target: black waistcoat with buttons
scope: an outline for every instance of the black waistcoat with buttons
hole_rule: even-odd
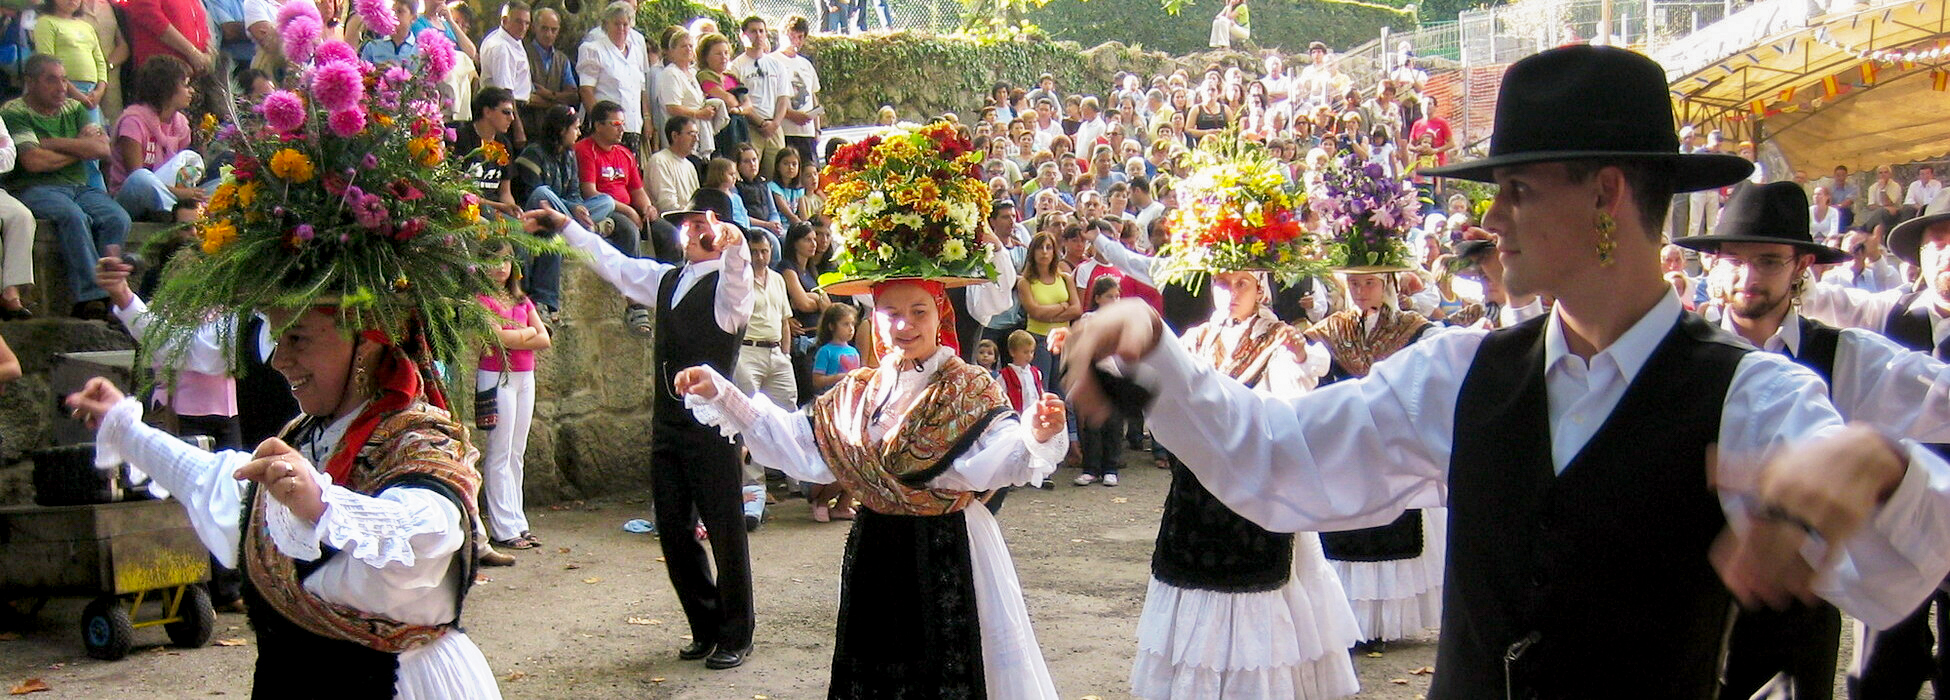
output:
[[[717,323],[715,302],[720,271],[699,276],[681,299],[673,300],[682,267],[668,271],[659,282],[654,320],[655,395],[653,402],[656,429],[652,439],[702,439],[715,445],[725,443],[716,429],[703,427],[677,396],[671,384],[677,372],[696,365],[708,365],[725,377],[732,376],[743,332],[727,333]]]
[[[1751,347],[1687,312],[1656,348],[1604,423],[1561,474],[1554,474],[1545,374],[1545,316],[1488,334],[1473,361],[1460,391],[1449,480],[1450,524],[1440,646],[1430,698],[1713,698],[1733,601],[1709,563],[1708,548],[1726,525],[1718,498],[1708,486],[1704,452],[1718,435],[1724,398],[1740,359]]]

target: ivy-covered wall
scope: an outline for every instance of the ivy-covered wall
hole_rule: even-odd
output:
[[[982,106],[990,88],[998,81],[1027,87],[1046,71],[1056,79],[1059,92],[1104,92],[1120,70],[1148,75],[1168,72],[1182,66],[1196,73],[1209,64],[1236,65],[1257,76],[1258,58],[1245,53],[1213,51],[1186,56],[1176,56],[1113,42],[1085,49],[1073,42],[1034,38],[1001,39],[904,33],[812,37],[808,51],[821,73],[822,94],[830,126],[871,123],[880,105],[894,106],[903,120],[920,121],[946,111],[969,117]]]
[[[1027,19],[1056,38],[1074,41],[1086,47],[1114,40],[1176,55],[1206,50],[1212,18],[1223,6],[1221,0],[1187,0],[1178,15],[1165,14],[1158,0],[1055,0],[1027,13]],[[1252,0],[1249,4],[1252,22],[1252,42],[1262,48],[1276,48],[1289,53],[1304,53],[1308,42],[1320,40],[1340,51],[1378,37],[1379,28],[1386,25],[1398,31],[1414,26],[1408,17],[1397,12],[1358,5],[1316,0]],[[1406,0],[1383,0],[1379,4],[1404,5]]]

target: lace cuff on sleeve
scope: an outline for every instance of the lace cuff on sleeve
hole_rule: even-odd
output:
[[[395,499],[384,493],[378,497],[366,496],[329,483],[329,476],[320,472],[318,476],[324,485],[322,497],[327,507],[317,524],[303,521],[274,499],[267,502],[267,530],[280,552],[297,559],[314,560],[323,555],[321,545],[332,547],[372,568],[383,568],[394,562],[411,568],[422,553],[416,551],[413,540],[416,536],[439,534],[454,526],[439,508],[410,499]]]
[[[721,435],[729,440],[751,429],[760,420],[758,410],[752,404],[751,399],[714,370],[706,367],[717,390],[715,399],[707,399],[694,395],[685,396],[684,405],[693,412],[695,418],[700,424],[719,428]]]

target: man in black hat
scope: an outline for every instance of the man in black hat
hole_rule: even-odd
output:
[[[1482,302],[1471,304],[1449,319],[1449,325],[1482,329],[1486,330],[1511,326],[1541,315],[1546,311],[1541,298],[1533,294],[1512,299],[1503,282],[1503,265],[1495,250],[1495,240],[1472,239],[1457,242],[1453,247],[1454,255],[1452,262],[1457,276],[1477,282],[1482,288]]]
[[[1918,281],[1903,287],[1873,294],[1830,284],[1817,284],[1801,297],[1803,315],[1837,325],[1876,331],[1905,348],[1926,353],[1941,361],[1950,361],[1950,301],[1950,190],[1933,200],[1920,217],[1903,222],[1890,231],[1888,248],[1900,259],[1921,271]],[[1860,698],[1915,697],[1926,678],[1946,678],[1950,672],[1929,627],[1933,604],[1939,628],[1950,629],[1950,596],[1938,590],[1906,619],[1868,637],[1858,633],[1857,662],[1849,680],[1850,689]],[[1950,441],[1938,437],[1931,447],[1940,454],[1950,455]]]
[[[1611,47],[1573,46],[1548,51],[1514,63],[1502,82],[1489,157],[1427,174],[1495,181],[1500,189],[1483,227],[1495,234],[1509,292],[1554,296],[1552,313],[1507,329],[1439,333],[1372,367],[1370,374],[1291,399],[1267,401],[1189,358],[1147,307],[1116,306],[1079,325],[1070,339],[1068,388],[1080,416],[1093,420],[1110,410],[1106,390],[1130,401],[1147,401],[1151,429],[1227,507],[1271,530],[1340,530],[1386,524],[1408,508],[1448,506],[1450,520],[1441,641],[1430,697],[1713,698],[1719,690],[1717,672],[1735,600],[1780,606],[1795,598],[1824,598],[1875,626],[1890,625],[1928,595],[1950,567],[1950,464],[1916,445],[1892,441],[1869,426],[1843,426],[1815,373],[1751,346],[1683,310],[1660,273],[1659,228],[1673,193],[1728,185],[1748,175],[1752,165],[1731,156],[1679,154],[1663,69],[1642,55]]]
[[[664,218],[678,228],[687,262],[679,267],[655,260],[628,257],[565,216],[545,207],[541,223],[588,256],[587,265],[631,301],[649,307],[655,316],[653,341],[655,361],[650,473],[656,526],[669,577],[690,625],[693,641],[678,651],[681,660],[705,659],[707,668],[722,669],[741,666],[752,649],[754,618],[751,567],[742,504],[743,479],[738,447],[721,437],[717,429],[699,424],[670,384],[677,370],[705,363],[728,376],[733,370],[754,303],[753,272],[742,231],[719,220],[714,211],[689,210],[666,212]],[[692,534],[699,519],[706,528],[711,546],[710,557]]]
[[[1875,333],[1856,329],[1840,330],[1800,316],[1793,303],[1801,288],[1811,282],[1810,267],[1847,261],[1849,253],[1813,242],[1804,191],[1795,183],[1779,182],[1741,189],[1730,198],[1712,235],[1676,239],[1673,244],[1712,255],[1711,278],[1721,313],[1720,326],[1768,352],[1779,353],[1816,372],[1828,383],[1830,399],[1844,419],[1869,423],[1888,433],[1927,442],[1950,440],[1950,367],[1921,352],[1911,351]],[[1779,673],[1791,678],[1796,700],[1832,698],[1841,622],[1835,607],[1824,603],[1779,610],[1747,610],[1736,621],[1727,661],[1725,698],[1748,698]]]

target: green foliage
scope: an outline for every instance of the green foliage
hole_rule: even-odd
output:
[[[638,4],[635,27],[644,33],[647,40],[654,42],[659,40],[665,27],[686,25],[697,17],[708,17],[714,20],[726,35],[735,39],[737,32],[737,22],[743,18],[731,16],[722,6],[715,7],[691,0],[645,0]]]
[[[920,120],[944,111],[963,112],[977,108],[995,81],[1006,81],[1016,85],[1030,85],[1040,73],[1051,72],[1062,85],[1097,84],[1102,79],[1087,79],[1087,63],[1075,44],[1051,42],[1035,31],[1016,31],[1011,39],[995,35],[960,34],[943,36],[904,32],[843,36],[816,35],[810,39],[809,51],[818,63],[825,90],[823,100],[829,111],[829,123],[837,125],[865,123],[873,119],[872,111],[882,105],[893,105],[904,112],[903,119]]]
[[[1175,54],[1188,54],[1206,50],[1211,16],[1221,8],[1220,0],[1163,0],[1178,3],[1183,11],[1172,16],[1161,5],[1161,0],[1069,0],[1049,3],[1028,13],[1027,19],[1049,32],[1055,38],[1075,41],[1086,47],[1113,40]],[[1340,50],[1375,38],[1383,25],[1399,30],[1413,27],[1411,18],[1395,10],[1322,0],[1254,0],[1251,6],[1252,42],[1260,48],[1275,48],[1294,53],[1304,52],[1308,41],[1321,40]],[[1378,4],[1401,6],[1406,0],[1382,0]]]

